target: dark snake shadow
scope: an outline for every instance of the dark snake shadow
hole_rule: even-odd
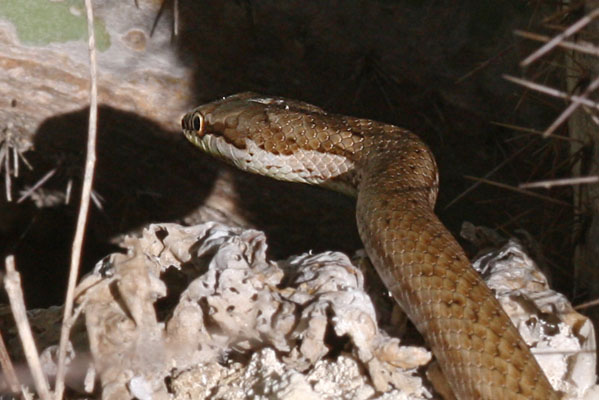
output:
[[[97,261],[110,252],[123,251],[111,242],[121,234],[140,232],[149,223],[180,221],[202,205],[211,191],[219,169],[227,167],[188,143],[180,133],[165,131],[151,121],[134,114],[103,106],[99,111],[96,172],[94,179],[93,190],[102,207],[92,203],[86,232],[82,263],[82,273],[91,270]],[[39,307],[62,303],[66,286],[71,247],[77,217],[86,148],[88,108],[47,119],[39,128],[34,137],[35,151],[26,154],[34,170],[24,171],[17,187],[32,186],[51,170],[55,172],[35,195],[37,200],[47,202],[44,207],[36,207],[30,198],[20,204],[6,204],[2,243],[2,255],[15,254],[18,268],[21,273],[28,307]],[[361,247],[355,227],[353,201],[335,193],[302,185],[277,182],[267,178],[242,173],[232,169],[233,177],[240,200],[240,212],[250,224],[267,232],[271,257],[284,257],[304,251],[333,249],[349,251]],[[70,181],[72,186],[69,204],[65,204],[64,196]]]
[[[291,255],[309,251],[319,252],[329,250],[343,251],[350,255],[356,250],[362,247],[357,231],[355,219],[355,201],[343,195],[323,189],[302,184],[276,181],[270,178],[242,173],[236,173],[234,182],[242,201],[247,218],[253,225],[266,232],[271,256],[275,258],[285,258]]]
[[[93,189],[101,204],[101,209],[95,204],[91,205],[84,246],[82,271],[89,271],[97,261],[108,253],[119,249],[109,241],[120,234],[131,232],[153,222],[173,221],[189,213],[202,203],[216,174],[217,168],[213,161],[201,156],[178,133],[164,131],[150,120],[108,107],[100,107],[99,115],[96,170]],[[15,253],[18,268],[22,272],[28,307],[35,307],[62,303],[79,203],[86,149],[88,109],[49,118],[41,125],[34,138],[34,151],[26,154],[34,169],[22,175],[18,187],[35,185],[48,171],[55,170],[54,174],[42,187],[44,201],[55,203],[39,208],[34,206],[30,198],[22,204],[11,206],[11,230],[3,233],[3,254]],[[72,186],[69,204],[65,204],[64,196],[70,181]]]

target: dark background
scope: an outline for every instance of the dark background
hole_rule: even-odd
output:
[[[510,124],[543,131],[563,108],[563,104],[528,92],[503,79],[501,74],[533,75],[536,79],[563,89],[563,71],[551,68],[549,59],[530,71],[522,71],[517,63],[538,46],[514,37],[515,28],[542,32],[554,6],[526,1],[383,1],[367,0],[323,1],[179,0],[179,32],[172,40],[180,59],[195,71],[192,84],[198,105],[221,96],[247,90],[305,100],[334,112],[379,120],[414,130],[430,145],[438,161],[442,183],[436,212],[457,237],[463,220],[489,226],[508,236],[521,228],[529,232],[552,275],[556,289],[574,295],[570,269],[573,240],[571,236],[572,208],[483,183],[451,206],[447,206],[475,182],[464,176],[482,177],[505,161],[505,165],[488,178],[509,185],[571,174],[567,141],[541,139],[538,135],[502,127],[495,123]],[[114,238],[153,222],[198,220],[193,215],[210,192],[222,165],[199,153],[176,131],[165,131],[143,116],[103,106],[99,115],[98,164],[94,189],[103,198],[103,209],[92,208],[84,255],[84,270],[88,270],[102,257],[115,249]],[[75,181],[72,204],[43,210],[30,203],[2,207],[4,253],[16,253],[30,308],[62,303],[77,208],[87,126],[87,109],[47,120],[35,134],[35,150],[27,157],[36,168],[22,179],[34,183],[48,170],[58,167],[57,177],[45,189],[63,190],[69,178]],[[237,211],[250,225],[268,232],[271,256],[278,258],[310,250],[340,250],[351,252],[361,247],[354,223],[353,201],[333,192],[232,172]],[[172,2],[166,2],[157,24],[173,23]],[[571,194],[568,188],[541,193],[570,203]],[[474,250],[461,240],[468,252]],[[565,135],[565,127],[555,133]]]

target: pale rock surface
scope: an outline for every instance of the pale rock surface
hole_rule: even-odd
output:
[[[0,65],[4,72],[0,77],[0,88],[5,95],[0,98],[0,110],[16,114],[11,119],[17,128],[28,130],[30,135],[36,126],[46,118],[86,107],[89,101],[89,58],[87,48],[86,15],[83,2],[71,6],[66,2],[28,2],[20,13],[18,2],[6,1],[0,7]],[[184,65],[171,41],[171,24],[163,19],[150,37],[150,28],[160,4],[149,1],[139,1],[137,8],[133,3],[111,0],[94,3],[100,103],[149,116],[165,128],[176,130],[181,112],[189,107],[191,70]],[[49,14],[54,19],[50,25],[46,19]],[[13,99],[18,103],[14,108],[9,104]]]
[[[84,279],[79,288],[79,300],[84,302],[92,353],[102,382],[104,399],[120,399],[139,397],[167,398],[164,377],[171,376],[177,397],[191,395],[195,398],[339,398],[366,399],[378,392],[396,391],[406,398],[421,399],[431,398],[416,370],[431,359],[430,352],[420,348],[400,345],[398,339],[389,337],[377,327],[375,310],[364,290],[363,274],[341,253],[328,252],[317,255],[307,254],[279,262],[267,260],[265,237],[261,232],[229,227],[215,222],[189,227],[172,224],[152,224],[139,239],[128,238],[125,242],[128,254],[114,254],[99,264],[95,272]],[[190,280],[165,322],[159,321],[154,310],[154,302],[167,293],[161,274],[170,268],[177,269]],[[329,361],[327,356],[341,337],[350,339],[341,356]],[[233,355],[252,355],[247,365],[236,362],[232,372],[219,364],[228,364]],[[193,386],[182,389],[177,380],[189,381],[189,374],[195,375]],[[208,390],[212,382],[219,389]]]
[[[473,266],[481,273],[488,286],[493,290],[496,296],[525,341],[530,345],[532,351],[554,388],[565,393],[567,399],[579,399],[588,398],[588,393],[597,393],[596,358],[596,344],[594,326],[588,318],[575,311],[564,295],[551,290],[547,279],[533,260],[526,252],[524,247],[518,239],[505,240],[489,229],[464,224],[462,234],[480,247],[490,244],[496,249],[483,251],[473,262]]]
[[[189,227],[172,224],[151,224],[140,238],[127,238],[124,243],[127,254],[112,254],[99,262],[94,272],[85,277],[78,287],[77,298],[83,307],[94,368],[100,379],[103,399],[184,399],[428,399],[441,397],[431,392],[426,379],[441,393],[445,393],[442,373],[428,364],[432,355],[423,348],[401,345],[398,339],[387,336],[378,326],[373,304],[364,291],[363,273],[342,253],[305,254],[274,263],[267,258],[264,233],[213,222]],[[585,317],[575,312],[563,296],[550,290],[546,280],[518,241],[511,239],[497,249],[483,251],[474,262],[532,349],[554,386],[565,393],[567,399],[594,399],[599,391],[596,381],[594,327]],[[85,351],[88,342],[78,333],[74,339],[69,386],[82,390],[84,372],[90,363]],[[43,321],[41,329],[50,337],[57,326],[55,309],[31,314],[34,326]],[[173,304],[164,310],[154,303],[168,293],[174,298]],[[44,352],[48,374],[52,374],[51,347]],[[166,277],[174,271],[178,275],[178,286]],[[478,242],[483,228],[469,231]],[[422,375],[422,365],[427,368],[427,378]],[[347,341],[340,348],[338,340]]]

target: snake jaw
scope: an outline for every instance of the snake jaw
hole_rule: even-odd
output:
[[[355,187],[340,178],[354,170],[354,165],[351,161],[341,156],[328,154],[324,155],[314,151],[302,151],[295,155],[275,155],[260,148],[252,140],[245,138],[245,149],[239,148],[227,141],[225,137],[208,131],[201,135],[192,130],[184,130],[187,139],[203,151],[241,170],[260,175],[265,175],[278,180],[303,183],[324,186],[350,196],[356,197]],[[315,173],[319,168],[321,162],[331,167],[319,173]]]

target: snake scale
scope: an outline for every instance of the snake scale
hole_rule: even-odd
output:
[[[434,214],[438,183],[437,167],[431,151],[415,134],[395,126],[370,120],[332,114],[308,103],[246,92],[227,97],[199,107],[182,117],[182,128],[187,139],[203,150],[244,170],[278,179],[319,185],[357,197],[356,214],[358,230],[368,255],[386,286],[431,347],[457,399],[559,399],[558,395],[553,389],[522,338],[479,275],[471,266],[461,247]]]

